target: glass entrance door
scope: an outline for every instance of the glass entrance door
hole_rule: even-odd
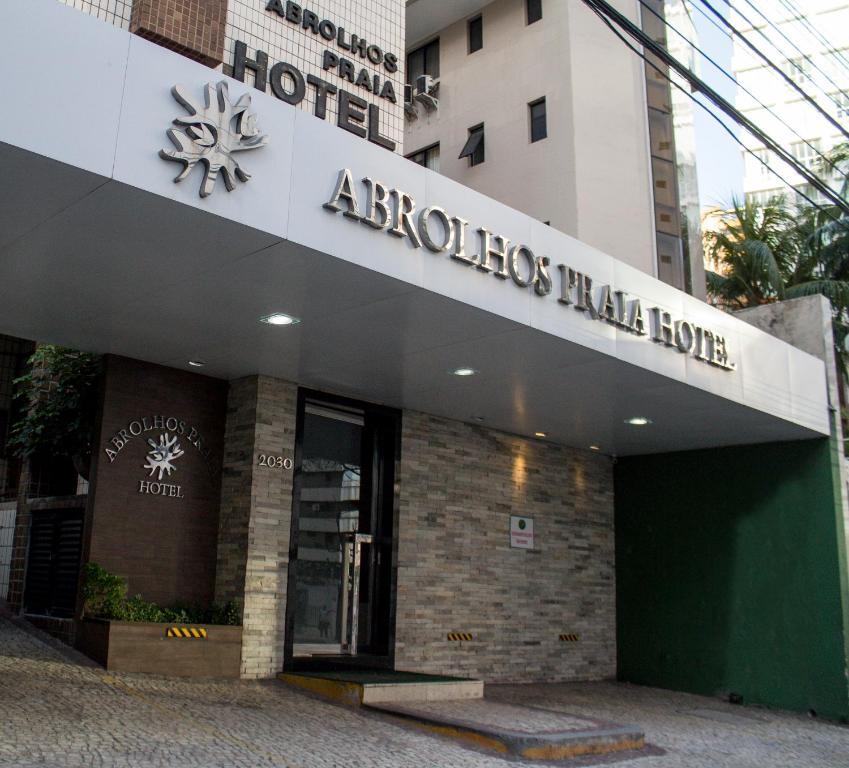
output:
[[[299,434],[300,449],[295,478],[293,505],[293,560],[290,566],[289,600],[293,658],[342,657],[380,653],[388,648],[388,637],[392,548],[392,497],[386,505],[387,459],[391,459],[394,471],[394,455],[386,455],[382,424],[365,408],[350,407],[305,397],[301,406]]]

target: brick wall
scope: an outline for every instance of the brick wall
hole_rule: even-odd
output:
[[[223,62],[225,30],[227,15],[228,0],[134,0],[129,28],[133,33],[213,68]]]
[[[611,678],[616,670],[614,543],[612,465],[608,458],[413,412],[403,413],[396,638],[396,669],[474,676],[489,681],[550,681]],[[511,513],[534,517],[535,551],[510,549],[509,520]],[[468,643],[448,642],[447,632],[472,632],[475,640]],[[579,642],[560,642],[559,633],[578,633]]]
[[[94,444],[89,510],[88,559],[128,579],[129,595],[140,594],[146,599],[165,605],[177,602],[211,603],[215,584],[216,546],[221,483],[220,475],[226,384],[210,377],[111,355],[105,358],[104,394],[99,433]],[[176,437],[183,453],[173,461],[173,471],[162,476],[146,467],[151,450],[150,439],[157,443],[165,433]],[[173,496],[141,491],[141,483],[156,483],[178,489]]]
[[[269,677],[281,671],[283,663],[292,497],[292,471],[258,466],[259,454],[293,457],[296,425],[297,386],[287,382],[260,376],[232,382],[229,393],[223,470],[216,597],[220,600],[243,596],[243,639],[241,676],[248,678]]]

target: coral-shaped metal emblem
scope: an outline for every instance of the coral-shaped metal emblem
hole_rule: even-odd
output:
[[[208,83],[205,88],[205,106],[201,108],[192,102],[183,86],[177,84],[171,89],[172,97],[185,108],[189,115],[175,118],[173,122],[179,129],[169,128],[166,133],[177,150],[163,149],[158,153],[162,159],[183,163],[184,169],[173,181],[179,182],[187,177],[196,164],[201,163],[204,167],[204,175],[200,188],[200,196],[205,197],[212,194],[219,171],[227,189],[231,192],[235,187],[234,177],[245,183],[251,177],[239,164],[233,155],[238,152],[257,149],[266,145],[269,140],[268,135],[261,135],[257,123],[256,115],[250,111],[251,97],[247,94],[242,95],[235,104],[231,103],[226,82],[222,81],[216,87]]]
[[[147,455],[147,461],[143,468],[150,469],[149,477],[158,471],[157,480],[161,481],[166,473],[169,477],[176,468],[173,464],[174,460],[182,456],[184,452],[179,445],[177,436],[171,436],[166,431],[159,439],[158,444],[148,437],[147,441],[151,448]]]

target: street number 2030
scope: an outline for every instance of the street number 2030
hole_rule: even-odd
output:
[[[263,454],[259,454],[258,461],[258,465],[264,467],[286,469],[292,469],[294,464],[292,459],[287,457],[270,455]]]

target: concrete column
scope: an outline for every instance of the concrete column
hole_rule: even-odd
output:
[[[243,605],[242,678],[270,677],[282,671],[292,502],[292,470],[260,465],[260,456],[293,458],[296,423],[297,388],[295,384],[267,377],[255,376],[232,382],[229,393],[224,456],[216,586],[216,601],[237,600]]]

